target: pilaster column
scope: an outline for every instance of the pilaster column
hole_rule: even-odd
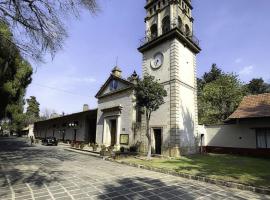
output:
[[[158,36],[162,35],[162,29],[161,18],[161,14],[162,13],[158,12],[157,17],[158,17],[157,21],[158,31]]]
[[[145,23],[145,29],[146,27],[145,31],[146,30],[145,34],[148,39],[150,36],[150,31],[149,22],[147,19]]]
[[[116,134],[116,145],[118,149],[120,146],[120,140],[121,126],[121,118],[119,115],[116,120],[117,125]]]
[[[106,120],[106,118],[103,118],[103,124],[102,137],[102,143],[104,146],[105,142],[105,133],[107,125]]]
[[[174,11],[175,5],[173,1],[169,3],[171,4],[170,8],[170,28],[172,29],[173,28],[172,25],[174,21]]]

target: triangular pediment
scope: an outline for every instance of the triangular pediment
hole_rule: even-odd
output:
[[[113,75],[111,75],[103,85],[96,95],[96,98],[98,98],[106,95],[113,94],[122,90],[124,90],[133,86],[134,85],[130,82],[126,80]]]

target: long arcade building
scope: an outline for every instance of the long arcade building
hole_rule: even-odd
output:
[[[81,112],[49,119],[47,120],[36,122],[34,126],[35,137],[37,138],[56,137],[58,140],[67,142],[68,141],[75,141],[89,143],[95,143],[96,137],[96,123],[97,109],[92,110],[88,110]]]

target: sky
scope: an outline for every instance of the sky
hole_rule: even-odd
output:
[[[82,111],[83,104],[88,104],[91,109],[98,107],[95,95],[109,76],[112,69],[117,63],[123,72],[123,77],[130,76],[135,69],[141,75],[142,56],[137,50],[145,32],[145,26],[144,22],[145,12],[144,8],[145,0],[99,0],[100,12],[94,16],[83,10],[80,19],[68,19],[66,25],[69,35],[65,42],[63,50],[59,51],[53,59],[48,55],[45,63],[31,63],[34,69],[33,80],[27,91],[26,98],[35,95],[40,104],[41,114],[45,109],[54,110],[59,113],[72,113]],[[270,23],[269,0],[192,0],[193,7],[194,27],[195,35],[200,41],[201,52],[197,57],[198,76],[209,70],[212,63],[216,63],[223,71],[236,73],[243,82],[247,82],[253,78],[262,77],[265,81],[270,82],[270,70],[269,63],[270,53],[269,49],[270,43]]]

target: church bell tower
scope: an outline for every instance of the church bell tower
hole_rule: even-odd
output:
[[[141,41],[141,45],[138,49],[143,55],[143,75],[149,74],[153,76],[162,84],[167,91],[168,95],[165,100],[165,104],[160,107],[157,111],[153,113],[150,123],[152,137],[154,141],[153,146],[156,152],[164,155],[177,156],[194,153],[197,149],[197,128],[198,124],[197,103],[196,65],[196,56],[200,51],[199,42],[193,34],[193,21],[192,12],[193,8],[190,0],[146,0],[145,10],[147,14],[145,18],[146,30],[144,39]]]

